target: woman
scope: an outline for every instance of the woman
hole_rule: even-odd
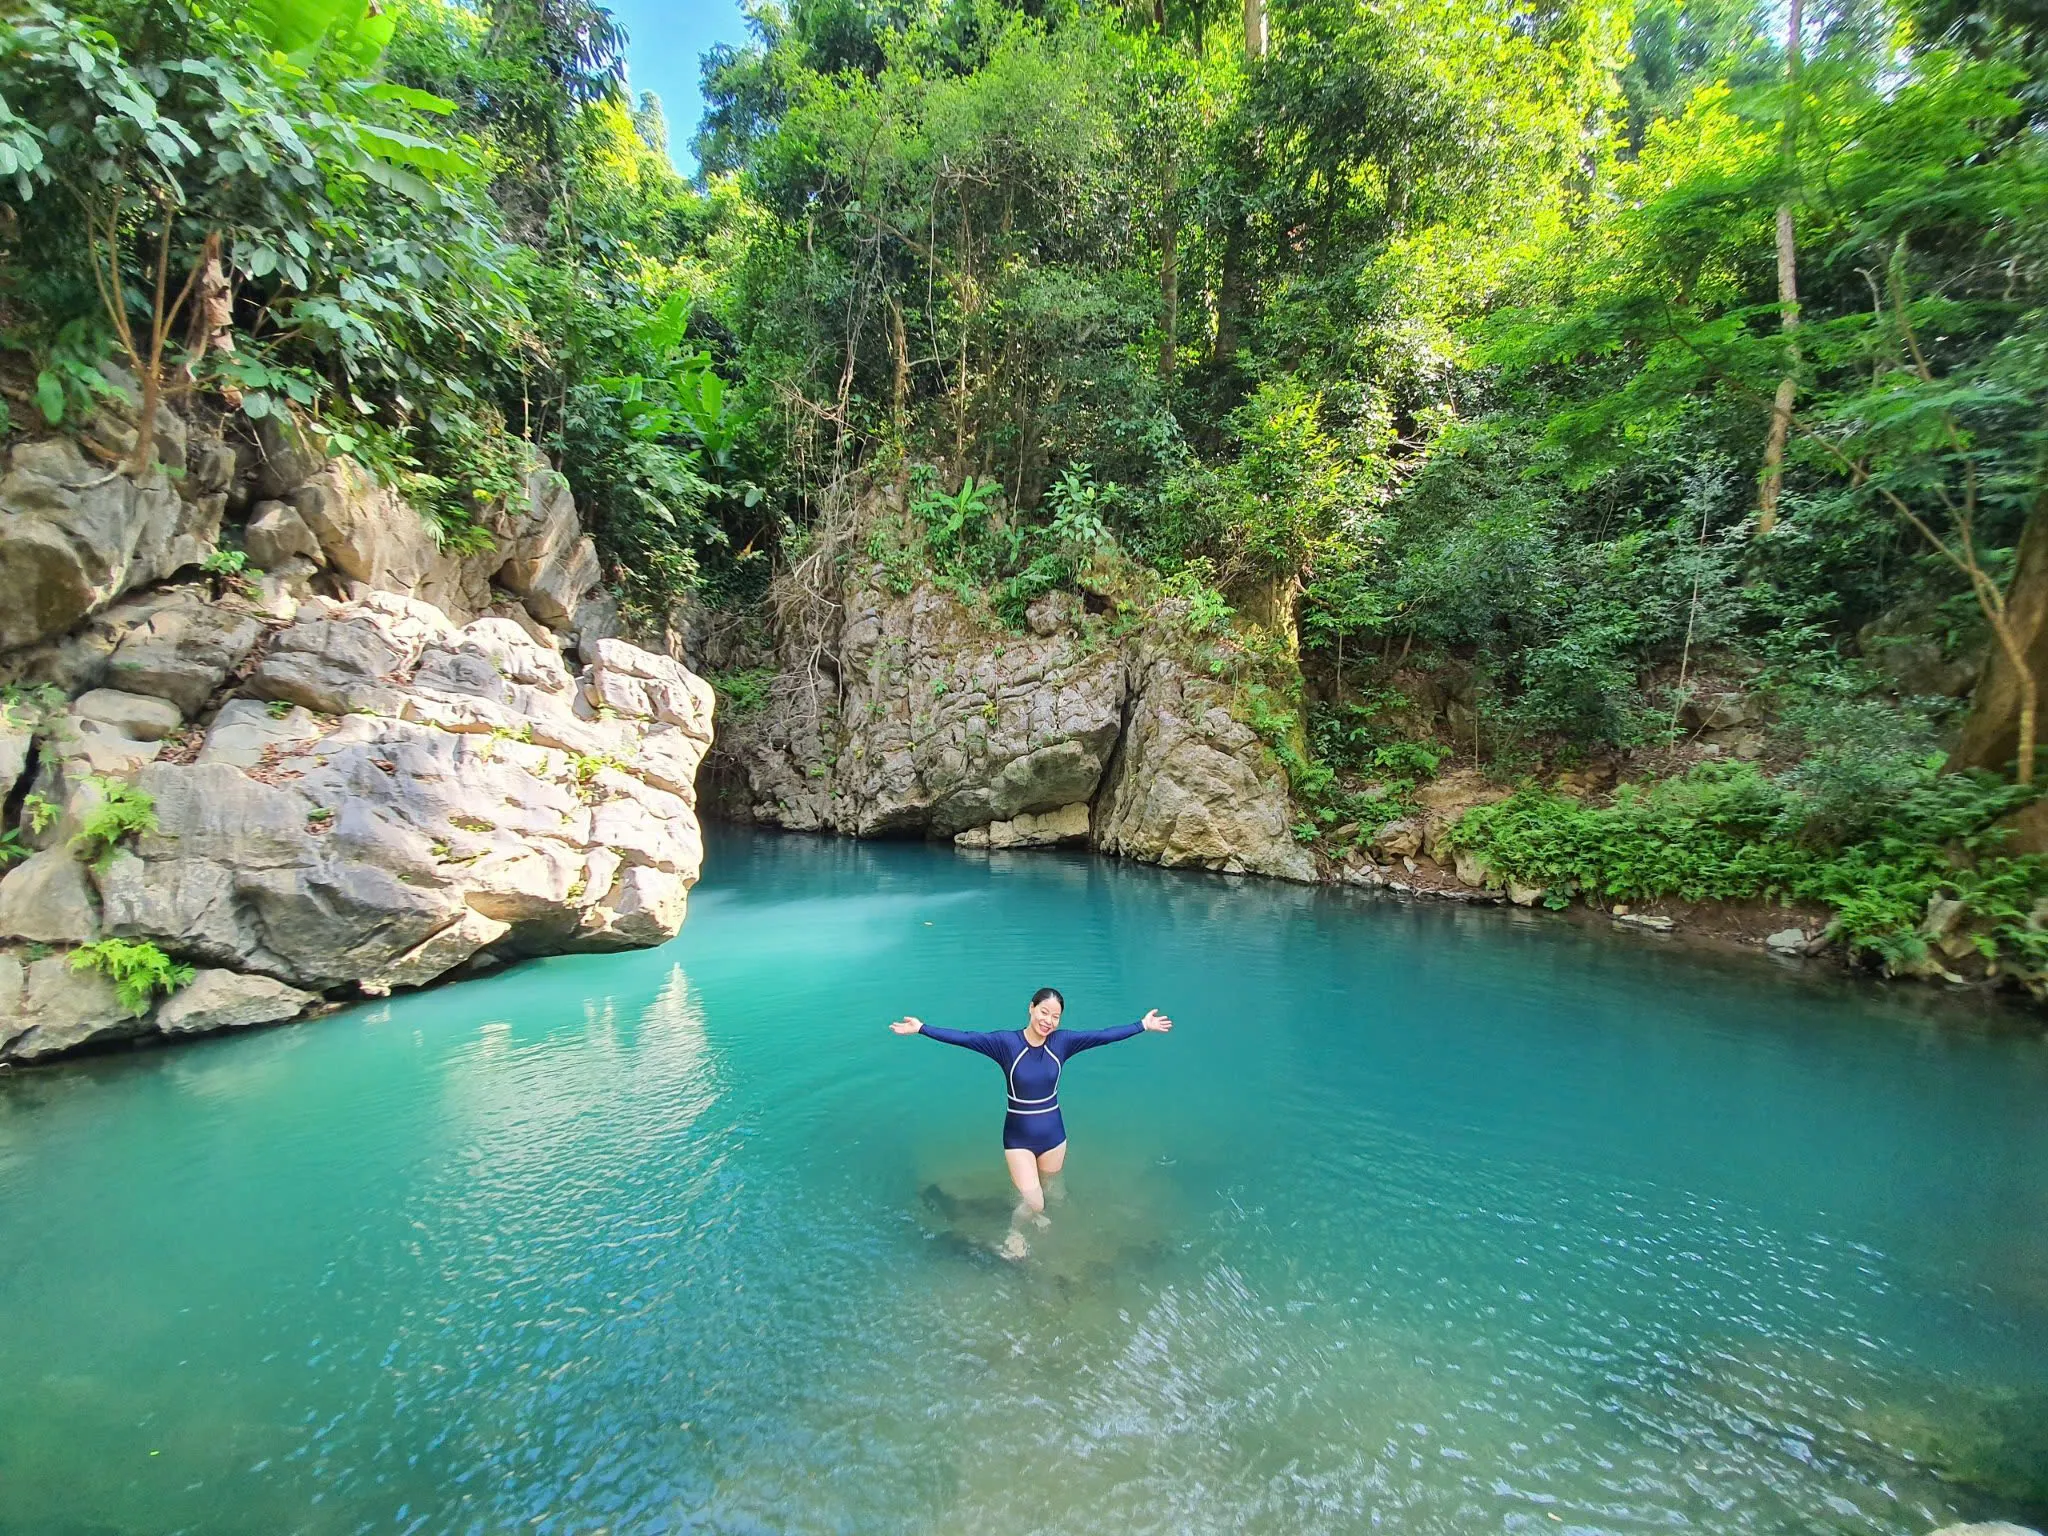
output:
[[[1031,998],[1026,1028],[1020,1031],[968,1032],[930,1027],[912,1015],[888,1026],[898,1035],[918,1034],[985,1054],[1004,1068],[1009,1091],[1003,1139],[1007,1168],[1021,1198],[1003,1253],[1008,1257],[1022,1257],[1024,1246],[1019,1226],[1028,1215],[1044,1225],[1045,1192],[1042,1180],[1062,1172],[1067,1140],[1056,1093],[1064,1061],[1078,1052],[1130,1038],[1142,1032],[1169,1032],[1173,1022],[1154,1008],[1136,1023],[1099,1031],[1060,1030],[1064,1001],[1057,989],[1041,987]]]

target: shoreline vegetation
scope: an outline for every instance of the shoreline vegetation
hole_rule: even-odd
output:
[[[708,53],[693,176],[680,173],[660,102],[630,89],[620,24],[588,0],[110,0],[89,9],[32,1],[0,28],[0,446],[10,458],[0,550],[0,731],[82,706],[80,649],[122,596],[197,574],[217,606],[263,586],[346,602],[378,589],[526,625],[555,651],[619,635],[717,678],[749,809],[830,819],[881,725],[908,756],[973,736],[939,669],[910,700],[885,660],[863,699],[879,726],[837,715],[866,656],[848,594],[903,617],[902,645],[943,605],[959,657],[993,657],[983,742],[1022,728],[1042,690],[1116,653],[1076,771],[1035,798],[968,783],[939,809],[897,798],[862,833],[1067,839],[1114,778],[1113,851],[1227,868],[1231,851],[1179,842],[1150,787],[1258,801],[1258,867],[1498,894],[1530,906],[1789,908],[1772,944],[1885,972],[2048,992],[2048,819],[2037,803],[2039,669],[2048,664],[2048,42],[2032,9],[2004,0],[1881,0],[1788,10],[1735,0],[1441,6],[1253,0],[1241,9],[949,0],[753,6],[745,43]],[[43,538],[49,466],[68,453],[181,512],[146,570],[73,528],[69,556]],[[294,499],[327,460],[358,505],[379,497],[431,553],[375,559]],[[61,806],[18,764],[0,811],[0,868],[25,869]],[[146,967],[157,992],[205,949],[168,931]],[[1039,644],[1067,670],[1011,685],[1006,650]],[[748,733],[778,733],[781,782],[754,783]],[[1117,750],[1142,715],[1149,759]]]

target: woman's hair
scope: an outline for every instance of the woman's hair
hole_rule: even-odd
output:
[[[1044,987],[1033,993],[1029,1003],[1034,1007],[1043,1001],[1050,998],[1058,1001],[1064,1012],[1064,997],[1056,988]]]

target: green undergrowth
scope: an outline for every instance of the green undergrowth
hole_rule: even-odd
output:
[[[762,667],[717,674],[709,677],[718,706],[727,720],[743,719],[759,712],[767,705],[776,673],[774,667]]]
[[[1436,774],[1450,754],[1440,744],[1404,738],[1388,717],[1409,702],[1393,690],[1377,690],[1340,704],[1322,703],[1304,708],[1277,695],[1270,686],[1254,683],[1245,688],[1244,719],[1263,737],[1287,773],[1291,791],[1302,816],[1292,829],[1297,841],[1336,854],[1365,842],[1378,827],[1412,813],[1414,791]]]
[[[1813,836],[1813,808],[1798,790],[1746,764],[1702,764],[1680,778],[1620,789],[1609,806],[1594,806],[1532,787],[1501,802],[1468,810],[1444,836],[1448,846],[1481,856],[1496,874],[1542,888],[1553,907],[1583,893],[1614,901],[1656,900],[1813,903],[1833,911],[1832,932],[1852,950],[1896,969],[1924,959],[1928,946],[1916,931],[1935,896],[1960,901],[1976,948],[1986,961],[2034,973],[2048,966],[2048,937],[2036,908],[2048,894],[2048,858],[2000,853],[1996,820],[2035,795],[1982,774],[1943,774],[1931,758],[1917,777],[1871,808],[1863,829],[1849,839],[1830,841]]]

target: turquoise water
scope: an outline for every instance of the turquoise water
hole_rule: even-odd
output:
[[[1930,1013],[1933,1003],[1508,912],[1474,912],[1091,862],[721,834],[680,940],[656,952],[544,962],[318,1023],[0,1080],[0,1533],[661,1532],[1921,1532],[1951,1516],[2040,1515],[2048,1494],[2048,1047]],[[1062,1085],[1072,1143],[1066,1197],[1021,1264],[992,1253],[1007,1228],[999,1072],[976,1056],[884,1030],[901,1011],[964,1027],[1013,1027],[1041,983],[1062,985],[1080,1027],[1165,1008],[1179,1028],[1079,1057]]]

